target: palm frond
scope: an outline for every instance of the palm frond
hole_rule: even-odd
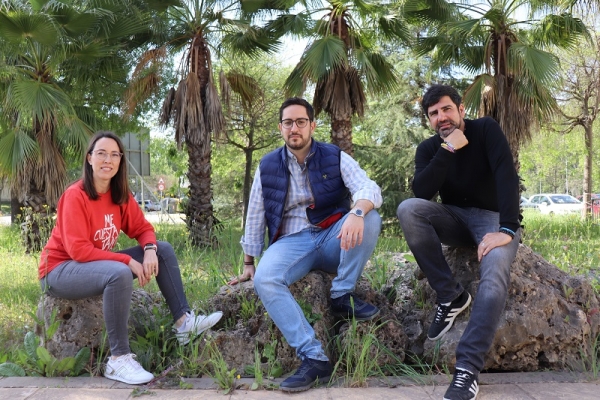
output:
[[[5,175],[14,177],[21,166],[21,161],[27,158],[33,157],[39,151],[39,147],[33,138],[20,130],[10,130],[0,140],[0,167]]]
[[[287,34],[296,37],[308,36],[314,24],[312,20],[308,14],[303,12],[296,14],[283,14],[274,19],[267,22],[265,28],[271,31],[278,36],[282,36]]]
[[[401,17],[399,13],[393,12],[395,13],[390,12],[378,17],[378,29],[381,34],[381,37],[386,40],[399,40],[404,43],[410,43],[412,40],[412,33],[407,21]]]
[[[226,79],[231,90],[240,96],[243,106],[247,108],[249,105],[253,103],[256,98],[262,95],[263,91],[256,79],[248,75],[234,69],[227,72]]]
[[[180,109],[175,111],[180,115],[181,121],[179,122],[184,124],[178,128],[185,131],[185,135],[186,141],[195,145],[202,143],[208,129],[205,124],[204,117],[204,106],[201,92],[202,88],[198,76],[194,73],[189,73],[185,79],[185,100]]]
[[[335,36],[331,35],[316,40],[312,43],[302,56],[299,66],[301,69],[301,75],[305,78],[314,82],[338,68],[345,68],[347,64],[347,57],[344,42]]]
[[[367,88],[374,93],[383,93],[393,91],[397,86],[397,79],[393,65],[386,60],[385,56],[380,53],[359,49],[354,51],[354,54],[357,60],[357,67],[361,74],[361,76],[366,76]]]
[[[281,43],[276,36],[274,36],[270,30],[253,27],[249,27],[249,28],[230,34],[225,35],[222,40],[222,45],[234,51],[237,51],[251,57],[257,57],[262,54],[266,53],[268,54],[279,51]]]
[[[510,70],[514,71],[514,75],[524,75],[528,76],[530,80],[539,82],[540,85],[550,85],[558,80],[560,75],[560,63],[557,57],[550,53],[522,43],[514,43],[510,46],[508,61]]]
[[[0,37],[10,42],[18,44],[28,39],[38,42],[45,45],[52,45],[57,43],[58,37],[58,33],[54,25],[46,15],[40,14],[35,15],[23,13],[14,13],[8,14],[4,12],[0,12]]]
[[[224,132],[226,124],[225,118],[223,114],[223,109],[220,101],[218,92],[213,82],[212,81],[207,84],[205,91],[205,100],[203,110],[207,128],[203,133],[202,144],[205,146],[210,146],[211,138],[211,134],[215,136],[216,139],[220,138],[221,134]]]
[[[305,90],[306,86],[306,81],[303,77],[301,71],[303,70],[302,59],[292,71],[286,79],[284,85],[286,96],[302,96]]]
[[[221,69],[219,72],[219,79],[218,79],[220,87],[219,86],[222,104],[224,104],[229,111],[229,106],[231,103],[232,89],[230,85],[225,72]]]
[[[553,14],[545,16],[531,33],[532,39],[535,44],[543,46],[555,46],[567,49],[573,48],[581,37],[585,39],[592,44],[593,40],[588,29],[581,19],[577,18],[570,14],[564,13],[559,15]]]
[[[313,101],[316,115],[319,115],[322,110],[328,113],[333,120],[338,119],[345,119],[350,117],[353,113],[352,104],[350,100],[349,92],[350,88],[346,69],[339,68],[332,71],[317,81]]]
[[[48,112],[55,113],[61,111],[67,114],[73,114],[68,96],[61,90],[54,85],[37,81],[26,80],[19,80],[12,83],[8,89],[8,95],[11,100],[11,106],[21,114],[33,116],[40,121],[44,120]]]
[[[423,24],[436,24],[454,20],[457,13],[456,5],[443,0],[420,0],[418,1],[407,1],[404,5],[404,10],[406,15],[409,20],[416,21]]]
[[[482,116],[488,115],[487,110],[495,109],[496,103],[496,98],[495,81],[493,76],[489,74],[482,74],[475,77],[472,82],[465,91],[463,98],[463,103],[468,113],[475,115]]]

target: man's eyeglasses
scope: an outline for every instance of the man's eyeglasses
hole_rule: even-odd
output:
[[[295,123],[298,128],[303,128],[307,126],[310,120],[307,118],[299,118],[295,120],[289,119],[287,119],[281,120],[281,124],[283,128],[287,129],[291,129],[294,123]]]
[[[92,153],[96,155],[99,159],[104,160],[106,160],[109,156],[111,160],[111,161],[115,162],[120,161],[120,160],[124,153],[116,152],[109,153],[103,150],[98,150],[96,151],[92,151]]]

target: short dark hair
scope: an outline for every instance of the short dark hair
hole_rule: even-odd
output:
[[[310,103],[304,99],[296,97],[292,97],[285,100],[282,104],[279,110],[279,121],[281,122],[284,109],[290,106],[295,105],[300,105],[305,107],[308,116],[310,121],[314,121],[314,109]]]
[[[428,111],[429,107],[438,103],[443,96],[448,96],[457,107],[458,108],[461,103],[461,97],[456,89],[452,87],[447,85],[436,84],[431,86],[425,93],[421,102],[421,105],[425,115],[428,115]]]
[[[129,200],[130,192],[128,183],[127,164],[127,160],[125,154],[125,148],[120,138],[114,133],[110,131],[97,131],[90,140],[83,162],[82,181],[83,188],[90,199],[97,200],[99,196],[95,188],[93,180],[93,169],[87,159],[87,155],[92,153],[98,140],[105,138],[113,139],[117,144],[119,148],[119,152],[123,154],[120,161],[119,168],[116,174],[111,180],[110,185],[111,191],[111,195],[113,202],[120,205],[125,203]]]

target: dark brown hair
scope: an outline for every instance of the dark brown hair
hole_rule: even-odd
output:
[[[285,100],[281,106],[279,112],[280,122],[281,122],[284,109],[290,106],[295,105],[299,105],[305,107],[310,122],[314,121],[314,109],[310,103],[304,99],[296,97],[292,97]]]
[[[423,111],[428,118],[428,111],[429,107],[438,103],[443,96],[448,96],[458,109],[461,103],[461,97],[456,89],[450,86],[446,85],[434,84],[427,90],[422,99],[421,104]]]
[[[82,181],[83,189],[91,200],[97,200],[99,196],[95,188],[93,180],[93,169],[87,159],[87,154],[91,155],[95,148],[97,141],[103,138],[109,138],[114,140],[117,144],[119,148],[119,152],[123,154],[120,161],[119,168],[116,174],[110,181],[111,196],[114,203],[121,205],[126,203],[129,199],[130,191],[128,183],[127,162],[124,146],[120,138],[114,133],[110,131],[97,131],[90,140],[83,163]]]

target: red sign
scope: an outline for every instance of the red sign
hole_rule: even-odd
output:
[[[159,191],[163,191],[165,189],[165,185],[161,183],[158,184],[158,189]]]

